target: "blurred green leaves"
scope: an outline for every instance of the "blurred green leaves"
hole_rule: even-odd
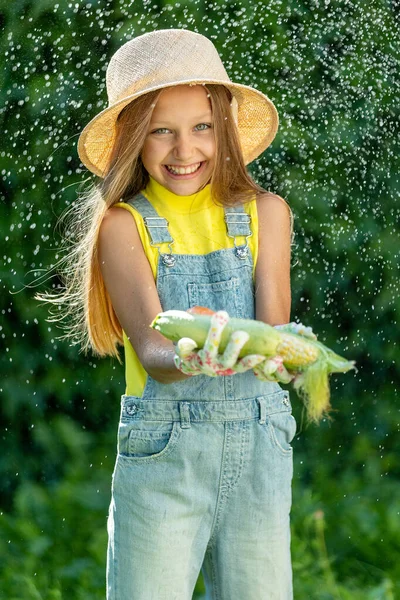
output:
[[[17,0],[2,7],[0,46],[5,59],[0,73],[2,134],[0,180],[1,299],[1,421],[0,598],[11,600],[101,599],[105,597],[106,522],[115,454],[120,395],[124,390],[124,369],[115,361],[84,356],[59,338],[62,332],[47,321],[47,310],[32,299],[41,274],[48,289],[60,283],[56,274],[45,271],[56,262],[60,239],[56,220],[75,198],[80,185],[93,177],[83,169],[76,152],[77,137],[85,124],[107,104],[104,77],[108,59],[125,40],[155,28],[188,27],[213,39],[232,79],[261,89],[277,104],[281,128],[271,146],[250,168],[258,182],[287,199],[295,214],[295,244],[293,248],[292,317],[311,325],[325,343],[357,362],[358,372],[331,378],[333,422],[306,428],[300,402],[291,393],[297,422],[292,519],[292,549],[296,600],[393,600],[400,596],[399,468],[398,453],[399,421],[398,325],[400,313],[399,288],[399,171],[399,36],[397,3],[380,0],[370,3],[275,0],[195,2],[155,2],[123,0],[47,1]],[[199,577],[196,598],[205,589]]]

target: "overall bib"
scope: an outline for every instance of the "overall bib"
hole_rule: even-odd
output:
[[[288,394],[276,383],[259,381],[251,371],[233,376],[211,377],[200,375],[169,384],[160,383],[149,376],[141,397],[122,395],[118,435],[118,453],[112,479],[112,495],[108,520],[107,600],[191,600],[198,574],[202,570],[209,600],[291,600],[293,596],[290,551],[290,530],[291,484],[293,469],[291,442],[297,429]],[[159,250],[157,288],[163,310],[173,309],[184,310],[197,305],[227,311],[231,317],[254,318],[253,262],[248,245],[236,245],[236,238],[251,235],[250,217],[242,207],[225,208],[227,234],[235,239],[235,247],[200,255],[173,254],[167,220],[158,215],[147,199],[140,195],[130,202],[144,219],[152,242]],[[161,253],[161,244],[167,244],[170,252]]]

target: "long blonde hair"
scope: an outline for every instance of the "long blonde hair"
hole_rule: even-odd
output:
[[[114,356],[120,361],[118,345],[123,343],[123,332],[114,310],[101,273],[97,252],[97,243],[100,226],[108,209],[117,203],[133,197],[145,188],[149,180],[149,176],[141,160],[141,155],[154,107],[162,90],[158,90],[137,98],[122,110],[118,118],[116,139],[104,179],[78,194],[78,198],[63,216],[62,221],[67,221],[62,249],[63,256],[57,265],[65,285],[56,292],[47,292],[35,295],[36,299],[53,305],[49,321],[60,323],[66,332],[61,338],[67,338],[79,344],[85,353],[90,349],[99,356]],[[216,147],[215,166],[210,182],[213,196],[217,203],[227,206],[248,202],[255,194],[266,193],[264,189],[254,182],[247,170],[243,158],[236,126],[231,108],[231,95],[228,89],[221,85],[206,85],[212,108]]]

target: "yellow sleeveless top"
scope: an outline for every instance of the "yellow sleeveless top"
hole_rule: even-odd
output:
[[[177,195],[168,190],[151,177],[149,182],[145,189],[141,192],[152,205],[159,215],[167,219],[169,223],[168,229],[174,241],[171,249],[174,254],[196,254],[203,255],[215,251],[234,247],[234,240],[228,236],[226,226],[223,207],[215,204],[212,198],[210,184],[195,194],[187,196]],[[123,333],[125,360],[126,390],[127,395],[141,396],[146,383],[147,375],[124,331]],[[145,253],[149,261],[155,280],[157,276],[158,250],[150,245],[150,239],[142,217],[131,205],[122,202],[115,205],[129,211],[135,220]],[[251,229],[253,234],[248,240],[254,263],[253,272],[253,279],[258,252],[258,220],[256,204],[256,199],[244,205],[244,209],[251,217]],[[237,244],[245,244],[245,238],[240,235],[236,240]],[[168,251],[168,244],[163,244],[160,248],[161,252]]]

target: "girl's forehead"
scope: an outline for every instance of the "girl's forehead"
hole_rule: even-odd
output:
[[[183,85],[167,88],[162,91],[155,106],[154,113],[159,112],[165,109],[171,110],[171,109],[183,104],[186,110],[192,109],[194,110],[199,109],[207,111],[207,110],[211,109],[211,103],[208,95],[208,91],[204,86],[200,85],[188,86],[190,85]]]

